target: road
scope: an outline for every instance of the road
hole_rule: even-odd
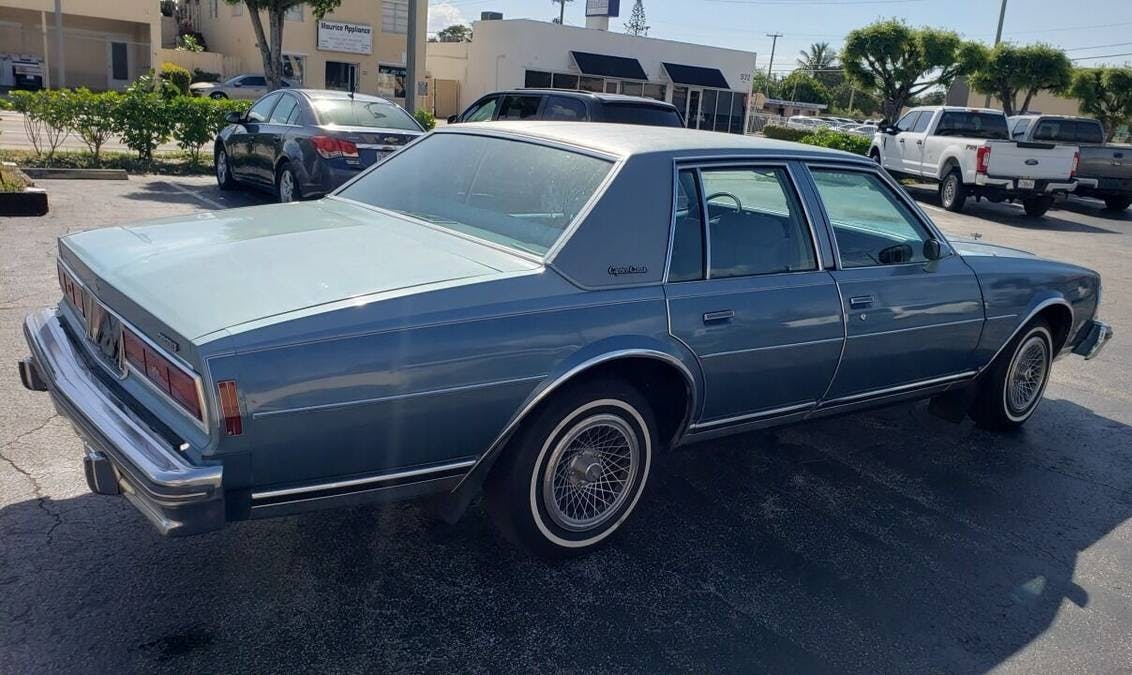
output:
[[[82,475],[79,442],[65,421],[54,415],[46,396],[20,389],[13,362],[26,352],[18,326],[25,312],[58,299],[53,261],[55,238],[65,232],[157,216],[259,202],[259,197],[218,193],[208,178],[150,178],[118,182],[46,181],[53,207],[48,218],[0,221],[0,361],[7,369],[0,382],[0,672],[188,671],[574,671],[979,672],[1127,672],[1132,662],[1132,271],[1132,213],[1106,219],[1093,204],[1057,210],[1035,224],[1007,205],[974,205],[962,216],[929,210],[945,230],[1093,266],[1105,275],[1104,313],[1118,334],[1102,357],[1087,363],[1073,357],[1058,363],[1044,403],[1021,434],[997,435],[935,419],[921,403],[682,448],[660,459],[635,517],[610,545],[582,559],[552,565],[520,555],[500,539],[477,504],[455,528],[438,524],[418,505],[339,510],[234,525],[193,539],[163,540],[124,500],[88,494]]]

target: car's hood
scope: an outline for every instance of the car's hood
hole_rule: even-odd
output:
[[[320,201],[217,211],[83,232],[63,238],[64,255],[73,254],[101,280],[180,334],[190,339],[243,323],[358,296],[458,282],[537,268],[531,261],[435,228],[342,200],[326,199]]]
[[[1032,253],[1022,250],[982,242],[977,240],[948,238],[948,241],[959,254],[965,256],[989,256],[1012,257],[1035,257]]]

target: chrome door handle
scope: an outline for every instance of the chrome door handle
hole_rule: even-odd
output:
[[[923,141],[921,140],[917,140],[916,143],[918,145],[922,145],[923,143]]]
[[[905,143],[905,139],[901,138],[897,140],[902,144]]]
[[[720,322],[727,321],[734,318],[735,314],[733,310],[723,310],[719,311],[708,312],[703,315],[703,319],[704,323]]]
[[[874,296],[870,295],[866,296],[859,296],[850,298],[850,309],[859,309],[866,308],[872,305],[875,300]]]

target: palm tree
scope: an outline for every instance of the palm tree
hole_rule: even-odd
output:
[[[804,49],[799,51],[800,57],[797,61],[798,66],[804,70],[815,71],[821,71],[831,68],[835,66],[837,55],[835,51],[831,49],[828,42],[812,43],[808,50]]]

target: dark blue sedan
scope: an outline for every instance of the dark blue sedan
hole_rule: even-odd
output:
[[[282,203],[322,196],[424,132],[418,122],[400,106],[381,97],[326,90],[291,89],[272,92],[257,100],[245,114],[229,113],[228,124],[217,137],[214,152],[216,177],[220,187],[226,191],[244,185],[272,191]]]

